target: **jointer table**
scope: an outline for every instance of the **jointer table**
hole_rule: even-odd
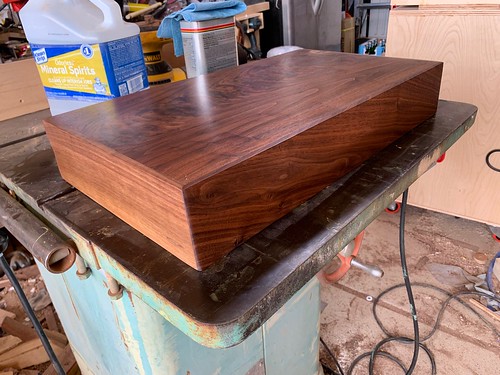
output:
[[[320,284],[315,276],[345,246],[421,175],[434,165],[437,159],[465,133],[475,120],[476,107],[462,103],[440,101],[436,115],[377,154],[361,166],[243,244],[206,271],[199,272],[184,264],[65,182],[59,175],[54,156],[40,120],[50,115],[47,110],[0,122],[0,179],[6,189],[14,193],[36,216],[76,244],[79,256],[78,265],[86,264],[90,272],[77,275],[77,264],[63,274],[53,274],[38,265],[83,374],[265,374],[269,375],[292,374],[304,375],[321,373],[319,362],[319,346]]]

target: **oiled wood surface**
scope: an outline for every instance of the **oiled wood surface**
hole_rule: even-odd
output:
[[[188,186],[219,171],[253,156],[394,87],[423,72],[436,66],[437,63],[397,59],[389,59],[319,51],[304,50],[272,58],[268,60],[183,81],[168,86],[154,87],[141,93],[51,118],[49,122],[62,129],[100,146],[104,146],[159,173],[163,177],[181,186]]]
[[[209,264],[218,259],[225,249],[230,249],[230,244],[238,245],[276,220],[281,217],[331,183],[344,175],[434,113],[437,100],[437,91],[425,92],[422,87],[438,87],[433,80],[440,80],[434,74],[416,81],[408,81],[328,120],[256,156],[187,188],[185,194],[195,244],[201,244],[198,258],[201,264]],[[430,100],[434,94],[434,101]],[[399,104],[400,108],[394,109]]]
[[[195,269],[204,269],[234,248],[357,166],[369,157],[435,113],[442,67],[441,63],[394,59],[384,59],[319,51],[303,50],[247,66],[226,70],[163,88],[152,90],[51,118],[45,123],[63,178]]]

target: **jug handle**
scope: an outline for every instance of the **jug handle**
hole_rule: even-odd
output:
[[[88,0],[92,3],[97,7],[98,7],[103,14],[104,20],[101,25],[105,26],[108,24],[112,25],[123,21],[121,11],[118,4],[113,0]]]

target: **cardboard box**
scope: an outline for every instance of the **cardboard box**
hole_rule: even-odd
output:
[[[343,18],[341,25],[341,48],[342,52],[346,52],[353,53],[355,52],[355,18]]]

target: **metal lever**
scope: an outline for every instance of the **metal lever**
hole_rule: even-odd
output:
[[[353,258],[352,257],[350,265],[355,267],[371,275],[372,276],[380,278],[383,277],[384,273],[383,270],[376,266],[362,263],[355,258]]]

